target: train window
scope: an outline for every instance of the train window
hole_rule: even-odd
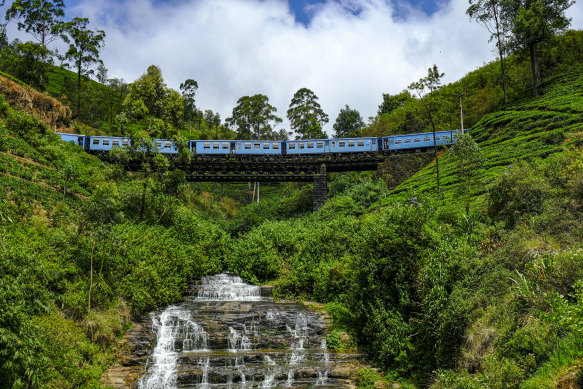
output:
[[[353,140],[349,140],[348,143],[348,147],[354,147],[355,145],[355,141]]]
[[[119,146],[119,139],[112,139],[112,146]]]
[[[272,148],[275,149],[279,149],[279,143],[273,143],[273,144]]]
[[[269,148],[269,143],[265,142],[267,143],[263,143],[263,149],[269,149],[270,147]]]
[[[300,149],[304,149],[305,147],[305,143],[303,142],[299,142],[298,144],[298,148]]]
[[[105,146],[109,146],[110,142],[110,139],[108,138],[104,138],[102,144]]]
[[[125,138],[122,141],[122,146],[128,146],[129,144],[129,139]]]
[[[213,142],[213,149],[217,149],[217,151],[220,147],[220,143],[218,142]]]
[[[404,140],[404,143],[411,143],[411,139],[409,138],[408,138]]]
[[[336,142],[334,141],[331,142],[331,147],[334,148],[335,148],[336,144]]]
[[[99,143],[99,139],[95,138],[92,139],[92,144],[94,145],[98,145]]]
[[[445,141],[449,141],[450,137],[449,139],[449,136],[443,136],[443,140]]]
[[[210,142],[203,142],[203,148],[206,149],[210,149]]]
[[[316,142],[316,147],[319,148],[323,148],[324,146],[323,142]]]
[[[288,146],[290,147],[288,147],[291,151],[291,149],[295,149],[295,143],[289,143]]]
[[[307,148],[311,149],[314,148],[314,142],[308,142],[307,144]]]
[[[440,137],[438,136],[434,139],[436,139],[436,141],[440,141]]]
[[[395,145],[400,144],[402,143],[402,140],[400,139],[396,139],[398,140],[395,140],[394,144],[397,144]]]
[[[256,150],[261,148],[261,144],[259,143],[254,143],[254,149],[256,149]]]
[[[416,143],[417,143],[421,142],[421,138],[414,138],[413,142],[414,141]]]
[[[246,150],[250,150],[251,148],[251,143],[249,142],[245,142],[245,148]]]
[[[172,145],[171,141],[165,141],[164,146],[166,148],[171,148],[172,146]]]
[[[428,136],[427,136],[423,138],[423,141],[426,142],[430,141],[432,139]]]
[[[346,143],[345,141],[339,141],[339,147],[345,147]]]
[[[160,141],[155,141],[155,144],[157,148],[161,148],[162,146],[162,142]]]
[[[360,147],[364,146],[364,140],[358,140],[357,142],[357,146],[361,146]]]
[[[224,149],[228,149],[229,147],[229,142],[223,142],[222,144],[222,148]]]

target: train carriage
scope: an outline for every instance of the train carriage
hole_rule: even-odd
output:
[[[395,135],[381,138],[382,150],[387,152],[390,151],[413,150],[431,148],[434,146],[433,133],[419,133],[415,134]],[[454,144],[456,139],[455,136],[457,131],[437,131],[435,139],[435,145],[440,146]]]
[[[74,134],[62,133],[57,132],[57,136],[58,134],[62,140],[66,142],[73,142],[83,147],[84,146],[84,142],[86,137],[83,135]]]
[[[243,155],[282,155],[282,151],[284,148],[284,142],[280,141],[260,140],[241,140],[239,141],[234,141],[235,145],[234,154]]]
[[[349,138],[327,139],[302,140],[288,141],[286,142],[287,154],[290,155],[315,154],[334,153],[372,152],[376,152],[378,149],[378,143],[377,138]]]

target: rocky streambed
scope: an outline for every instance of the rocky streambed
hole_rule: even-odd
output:
[[[259,387],[328,388],[353,387],[352,379],[358,366],[357,355],[331,352],[326,348],[327,320],[322,313],[311,310],[304,304],[293,302],[273,302],[270,287],[262,287],[245,284],[241,278],[228,274],[220,274],[204,278],[192,284],[190,293],[182,303],[168,307],[160,312],[153,312],[127,334],[126,355],[120,359],[120,366],[107,372],[104,377],[105,383],[114,387],[155,388],[255,388]]]

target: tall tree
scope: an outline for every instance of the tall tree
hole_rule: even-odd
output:
[[[59,31],[58,27],[63,21],[65,4],[63,0],[56,0],[52,1],[42,0],[15,0],[6,12],[6,20],[18,19],[18,30],[24,30],[29,33],[44,47],[59,36]]]
[[[575,2],[571,0],[504,0],[504,13],[506,20],[510,23],[512,35],[511,43],[515,49],[528,49],[530,55],[532,82],[532,92],[535,98],[538,94],[538,85],[540,82],[540,72],[537,51],[538,46],[554,35],[565,30],[570,25],[570,18],[565,17],[565,11]]]
[[[357,110],[352,109],[346,104],[345,108],[341,108],[338,116],[333,126],[335,133],[335,137],[341,138],[344,137],[354,137],[359,136],[365,124],[360,114]]]
[[[441,81],[444,76],[444,73],[440,73],[436,65],[433,65],[433,67],[428,69],[428,75],[420,80],[409,85],[408,89],[415,91],[419,98],[425,118],[427,119],[431,126],[433,134],[434,149],[436,168],[437,192],[440,193],[440,184],[439,165],[436,141],[436,128],[438,124],[439,110],[441,105],[440,98],[435,92],[442,88]]]
[[[197,118],[197,111],[195,99],[197,91],[199,86],[197,81],[193,79],[188,79],[180,84],[180,91],[182,92],[182,96],[184,100],[184,110],[183,117],[184,121],[190,129]]]
[[[123,122],[143,123],[147,129],[149,136],[154,137],[167,137],[169,135],[170,126],[177,126],[183,114],[184,104],[184,99],[178,92],[166,86],[163,78],[161,69],[154,65],[150,65],[146,72],[130,85],[122,106],[122,111],[119,118]]]
[[[101,30],[93,31],[86,28],[90,21],[86,18],[75,18],[70,22],[63,23],[60,29],[63,40],[69,44],[69,48],[65,55],[66,59],[72,62],[73,66],[77,71],[77,116],[81,111],[81,84],[82,78],[94,73],[91,67],[94,63],[103,63],[99,58],[99,50],[104,46],[105,32]]]
[[[323,125],[329,122],[328,115],[323,111],[314,92],[307,88],[301,88],[296,92],[292,98],[287,114],[292,130],[299,134],[302,139],[326,138],[326,135],[323,131]]]
[[[239,99],[236,106],[233,108],[231,117],[226,119],[226,123],[230,126],[235,126],[238,139],[272,139],[274,132],[274,125],[283,121],[274,113],[278,110],[270,104],[268,97],[262,94],[257,94],[253,96],[244,96]]]
[[[501,67],[502,82],[504,98],[504,102],[507,103],[507,82],[504,62],[506,55],[506,51],[509,37],[508,24],[504,17],[504,10],[503,5],[505,0],[469,0],[470,5],[466,12],[469,17],[476,20],[486,28],[490,34],[489,42],[495,40]]]

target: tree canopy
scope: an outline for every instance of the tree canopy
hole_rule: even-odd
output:
[[[537,51],[537,47],[554,35],[565,30],[570,25],[570,19],[566,17],[565,12],[575,1],[569,0],[508,0],[504,2],[504,14],[505,20],[510,26],[510,30],[512,34],[510,44],[516,49],[528,49],[530,54],[531,64],[532,86],[532,92],[535,97],[538,95],[538,85],[540,82],[540,76],[539,61]]]
[[[243,96],[237,101],[237,105],[233,108],[231,116],[225,120],[229,126],[235,127],[238,139],[273,139],[275,136],[274,126],[283,121],[274,113],[278,110],[269,103],[268,97],[262,94],[258,94],[251,96]]]
[[[309,139],[324,138],[327,136],[323,131],[323,125],[329,122],[328,116],[323,110],[318,102],[318,98],[311,89],[304,88],[300,88],[294,95],[291,101],[287,114],[292,130],[296,132],[301,139]]]
[[[157,137],[168,137],[171,126],[177,126],[183,112],[184,106],[184,101],[181,95],[176,91],[166,86],[160,68],[152,64],[143,75],[130,85],[128,93],[123,103],[121,117],[121,121],[126,123],[129,121],[141,122],[145,125],[150,136]]]
[[[44,47],[59,36],[58,26],[63,22],[65,4],[63,0],[45,1],[47,0],[15,0],[6,12],[6,20],[14,19],[18,19],[18,30],[24,30],[29,33]]]
[[[360,114],[356,109],[352,109],[346,104],[345,108],[341,108],[338,116],[333,126],[335,133],[335,137],[355,137],[360,136],[361,131],[366,126]]]

